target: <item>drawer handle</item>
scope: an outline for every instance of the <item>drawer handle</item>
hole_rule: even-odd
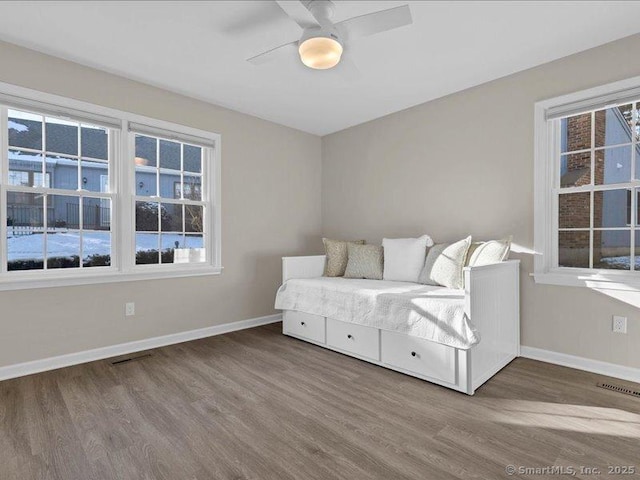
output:
[[[417,355],[418,354],[414,351],[412,351],[411,354],[412,357],[416,357]]]
[[[354,337],[350,334],[348,334],[347,337],[348,339],[352,339]]]
[[[305,323],[306,322],[302,321],[300,322],[302,326],[305,326]]]

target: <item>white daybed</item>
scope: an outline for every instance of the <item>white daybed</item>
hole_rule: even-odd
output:
[[[283,308],[283,333],[290,336],[471,395],[486,381],[519,355],[519,260],[510,260],[494,264],[464,268],[465,291],[400,282],[386,282],[375,280],[330,279],[322,277],[326,256],[283,257],[283,284],[276,300],[276,308]],[[325,305],[328,297],[337,295],[346,307],[344,316],[340,308],[326,309],[325,314],[309,306],[314,302],[282,301],[282,290],[288,288],[297,292],[297,299],[307,291],[316,296],[315,304]],[[415,312],[407,312],[407,304],[417,303],[429,297],[428,307],[438,318],[429,320],[430,314],[422,312],[424,318],[417,317]],[[379,304],[384,304],[382,311],[395,318],[380,319]],[[303,281],[286,282],[294,279],[310,279]],[[405,305],[393,305],[402,301]]]

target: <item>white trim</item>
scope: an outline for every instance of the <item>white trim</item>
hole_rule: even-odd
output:
[[[586,358],[522,345],[521,348],[520,356],[531,359],[563,366],[607,376],[640,383],[640,369],[610,363]]]
[[[109,346],[22,363],[0,367],[0,381],[65,367],[127,354],[208,337],[278,322],[282,319],[281,313],[249,319],[182,332]]]
[[[640,76],[538,102],[534,106],[534,249],[534,280],[538,283],[567,286],[578,286],[594,288],[617,288],[621,285],[630,290],[640,290],[640,276],[634,271],[627,272],[589,269],[562,268],[557,267],[558,216],[557,211],[557,189],[560,183],[555,160],[556,154],[559,150],[559,135],[553,121],[548,120],[550,110],[556,118],[560,107],[567,112],[573,112],[572,105],[579,109],[599,108],[599,105],[609,106],[608,102],[626,92],[635,93],[640,87]],[[636,188],[640,184],[640,180],[632,180],[626,184],[579,188],[574,191],[605,190],[615,188]],[[588,151],[593,152],[595,146],[592,138],[592,145]],[[593,225],[590,225],[589,232],[593,231]],[[592,236],[590,232],[590,248],[592,241]],[[593,165],[591,169],[593,176],[594,172]]]
[[[18,99],[21,105],[27,105],[32,109],[42,106],[46,113],[53,111],[58,116],[68,113],[74,117],[102,120],[110,129],[110,193],[75,191],[71,195],[112,198],[111,221],[112,244],[111,268],[92,267],[90,272],[85,272],[83,268],[62,270],[49,273],[46,268],[38,271],[6,272],[6,241],[0,239],[0,291],[7,290],[63,286],[91,283],[105,283],[151,279],[220,274],[222,270],[221,241],[221,135],[207,131],[51,94],[0,82],[0,102]],[[202,204],[206,206],[204,241],[206,261],[200,264],[135,265],[135,230],[132,197],[135,193],[135,164],[126,161],[134,154],[131,136],[128,132],[130,123],[149,125],[159,130],[192,139],[198,139],[210,146],[204,147],[203,167],[201,174],[204,180]],[[6,211],[0,214],[0,229],[6,228]],[[6,194],[7,186],[0,181],[0,197]],[[52,194],[60,193],[56,190],[41,188],[28,191],[45,191]],[[0,178],[6,178],[6,162],[1,162],[4,170],[0,172]],[[6,135],[0,135],[0,142],[6,146]],[[6,112],[6,107],[0,107],[0,113]],[[6,127],[6,123],[0,122],[0,127]]]
[[[112,283],[135,281],[178,278],[215,275],[220,275],[224,267],[194,266],[187,269],[179,269],[172,267],[162,268],[163,265],[158,265],[156,269],[152,264],[148,270],[139,270],[133,273],[125,273],[114,270],[114,267],[91,267],[72,275],[61,275],[55,270],[47,270],[53,274],[44,276],[43,271],[33,271],[15,272],[16,276],[6,280],[0,281],[0,291],[5,291],[82,285]],[[97,268],[106,273],[98,274]],[[141,264],[140,268],[146,266]]]
[[[636,292],[640,290],[640,277],[637,275],[630,275],[630,272],[608,272],[604,273],[600,270],[595,270],[591,271],[580,269],[574,269],[577,271],[568,271],[569,269],[558,268],[545,273],[532,273],[536,283],[562,286],[585,287],[595,289],[618,290],[632,291]]]

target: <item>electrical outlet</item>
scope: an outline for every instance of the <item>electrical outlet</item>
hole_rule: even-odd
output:
[[[627,332],[627,317],[617,316],[613,316],[612,329],[614,333],[619,333],[626,334]]]
[[[133,302],[127,302],[125,305],[125,316],[134,316],[135,314],[135,303]]]

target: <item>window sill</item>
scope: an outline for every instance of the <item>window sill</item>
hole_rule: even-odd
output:
[[[0,291],[4,291],[86,285],[95,284],[116,283],[134,281],[166,279],[218,275],[222,273],[223,267],[204,266],[198,267],[140,271],[136,270],[125,272],[113,270],[106,266],[101,272],[95,271],[78,273],[58,272],[52,275],[32,274],[36,272],[15,272],[15,277],[9,273],[0,282]]]
[[[595,289],[620,290],[635,291],[640,292],[640,272],[605,272],[581,271],[575,272],[563,270],[534,273],[531,274],[537,284],[542,284],[562,286],[585,287]]]

